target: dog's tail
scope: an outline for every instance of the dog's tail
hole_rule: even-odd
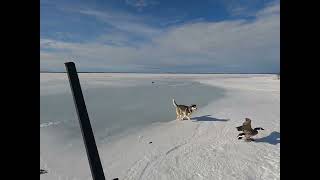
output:
[[[173,100],[173,104],[176,108],[178,106],[174,99]]]

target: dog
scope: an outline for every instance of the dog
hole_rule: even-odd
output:
[[[193,104],[190,106],[182,105],[178,105],[173,98],[173,104],[176,108],[176,116],[177,114],[176,120],[183,120],[184,118],[188,118],[186,119],[190,120],[190,117],[193,112],[197,110],[197,106],[194,104]]]

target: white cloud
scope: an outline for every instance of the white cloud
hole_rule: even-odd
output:
[[[154,0],[125,0],[125,3],[130,6],[132,6],[136,8],[140,11],[145,8],[150,6],[154,6],[159,4],[160,3]]]
[[[271,4],[262,10],[257,13],[258,18],[259,17],[261,16],[274,15],[279,15],[280,11],[280,3],[274,3],[276,4]]]
[[[110,11],[106,12],[99,11],[95,10],[79,10],[78,13],[79,13],[97,18],[97,19],[110,25],[117,29],[118,31],[122,31],[146,36],[153,36],[159,33],[160,30],[151,27],[143,23],[145,20],[143,18],[124,13],[118,13]]]
[[[256,19],[252,20],[240,20],[213,22],[198,21],[168,28],[164,30],[160,30],[144,24],[136,19],[136,17],[116,16],[109,16],[92,11],[86,11],[85,13],[97,16],[108,22],[113,19],[117,19],[120,21],[112,24],[120,29],[134,32],[141,35],[146,34],[150,41],[138,43],[136,46],[129,46],[125,44],[130,41],[130,36],[124,33],[115,33],[115,36],[102,36],[98,40],[88,43],[74,43],[58,41],[50,39],[43,39],[40,41],[41,51],[41,61],[42,67],[49,67],[59,63],[62,68],[64,59],[73,57],[76,62],[81,66],[93,69],[95,67],[100,69],[104,67],[108,69],[116,66],[120,68],[122,66],[128,71],[131,65],[133,71],[134,70],[152,67],[167,68],[192,67],[204,67],[204,68],[230,72],[267,71],[278,71],[280,56],[280,25],[279,4],[275,4],[267,7],[256,14]],[[117,45],[106,44],[105,42],[113,42]],[[46,51],[45,48],[54,51]],[[53,64],[53,58],[57,58]],[[132,18],[131,22],[127,21]]]

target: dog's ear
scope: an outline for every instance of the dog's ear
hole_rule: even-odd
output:
[[[196,105],[194,104],[192,104],[191,107],[196,107]]]

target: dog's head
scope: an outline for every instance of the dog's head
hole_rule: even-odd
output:
[[[190,106],[192,111],[193,111],[197,110],[197,106],[194,104],[193,104]]]

